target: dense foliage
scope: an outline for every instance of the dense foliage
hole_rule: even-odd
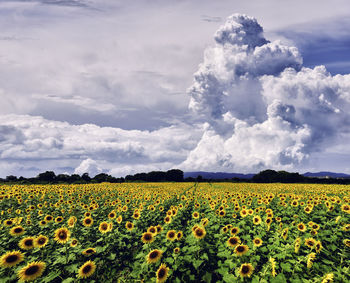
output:
[[[87,185],[16,185],[0,187],[0,282],[11,282],[36,280],[40,282],[76,282],[87,278],[91,282],[260,282],[350,282],[350,276],[350,190],[349,186],[329,185],[226,183],[133,183],[116,184],[104,183]]]

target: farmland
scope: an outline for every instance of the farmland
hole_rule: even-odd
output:
[[[199,183],[133,183],[115,184],[104,183],[83,185],[4,185],[0,187],[0,282],[32,281],[47,282],[155,282],[288,282],[350,282],[350,187],[340,185]]]

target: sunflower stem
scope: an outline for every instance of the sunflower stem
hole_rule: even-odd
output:
[[[67,243],[65,247],[66,261],[66,266],[68,263],[68,248]]]

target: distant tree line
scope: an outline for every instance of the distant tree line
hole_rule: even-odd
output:
[[[205,179],[200,175],[195,178],[191,177],[184,178],[184,172],[178,169],[173,169],[166,171],[153,171],[146,173],[138,173],[134,175],[127,175],[124,179],[123,177],[117,178],[102,172],[91,178],[87,172],[81,175],[75,174],[61,174],[57,175],[52,171],[48,171],[38,174],[38,176],[30,178],[18,177],[12,175],[8,176],[4,179],[0,178],[0,183],[21,184],[82,184],[107,182],[112,183],[137,182],[240,182],[263,183],[308,183],[331,184],[350,184],[350,178],[324,178],[308,177],[301,175],[298,173],[292,173],[284,171],[264,170],[255,175],[250,179],[237,178],[237,177],[229,179]]]

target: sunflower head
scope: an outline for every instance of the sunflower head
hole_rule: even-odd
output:
[[[77,246],[78,244],[78,240],[74,238],[71,240],[70,246],[73,247]]]
[[[24,255],[19,251],[11,251],[13,252],[8,252],[4,254],[0,257],[0,266],[3,267],[12,267],[23,261],[24,257]]]
[[[304,223],[300,223],[297,225],[297,229],[302,232],[305,232],[306,230],[306,225]]]
[[[199,239],[203,239],[204,238],[206,234],[206,229],[205,231],[204,227],[202,227],[198,226],[197,229],[196,228],[193,232],[193,236],[194,234],[195,238]]]
[[[146,232],[142,234],[141,241],[146,244],[151,243],[154,241],[154,234],[153,234],[150,232]]]
[[[34,248],[34,244],[35,238],[33,237],[26,237],[22,239],[19,243],[20,244],[18,244],[21,249],[27,250],[32,249]]]
[[[253,224],[258,225],[260,225],[262,221],[260,216],[259,215],[255,215],[253,218]]]
[[[78,278],[80,278],[84,279],[89,277],[93,275],[96,269],[96,265],[95,262],[89,260],[89,261],[86,262],[79,268],[78,273]]]
[[[83,251],[82,252],[83,255],[88,256],[92,255],[92,254],[96,253],[96,249],[94,248],[88,248]]]
[[[163,251],[156,249],[152,250],[146,257],[146,260],[148,264],[154,263],[158,261],[162,256]]]
[[[316,240],[312,238],[308,238],[306,239],[305,240],[305,245],[309,247],[310,248],[314,248],[316,244]]]
[[[230,232],[233,236],[239,233],[240,229],[238,227],[234,227],[232,228],[231,228]]]
[[[261,238],[258,237],[254,239],[253,242],[254,246],[259,247],[263,244],[263,242]]]
[[[43,273],[46,267],[46,265],[44,262],[40,261],[33,261],[35,262],[28,263],[26,266],[19,270],[18,275],[18,279],[19,277],[20,281],[32,281],[41,276]]]
[[[254,267],[249,263],[245,263],[243,264],[242,264],[239,270],[239,274],[242,278],[246,277],[250,277],[252,274],[254,270]]]
[[[234,252],[235,250],[236,255],[241,256],[247,253],[249,249],[250,248],[246,245],[238,245],[236,246]]]
[[[165,282],[168,276],[169,270],[169,269],[165,264],[161,264],[159,268],[156,272],[156,282],[159,283]]]
[[[128,221],[129,222],[126,222],[125,226],[128,231],[132,231],[134,227],[134,224],[133,223]]]
[[[166,235],[167,240],[173,241],[176,240],[177,236],[177,234],[175,230],[169,230]]]
[[[180,248],[179,247],[175,247],[177,248],[174,248],[173,252],[175,253],[173,254],[178,254],[180,252]]]
[[[103,234],[107,233],[109,230],[109,224],[106,222],[104,221],[100,223],[99,227],[99,231]]]
[[[20,236],[24,234],[25,232],[24,228],[21,226],[14,226],[16,227],[12,227],[10,231],[10,233],[11,235],[17,237],[15,236]]]
[[[70,232],[67,228],[63,227],[56,229],[56,230],[54,234],[54,240],[59,243],[62,244],[63,244],[67,243],[70,237]]]
[[[236,236],[232,236],[234,237],[230,237],[227,241],[227,245],[230,247],[234,247],[237,246],[240,242],[240,238]]]
[[[83,219],[83,224],[85,227],[89,227],[93,225],[93,218],[90,216],[88,216]]]
[[[43,235],[39,235],[41,236],[36,237],[34,243],[35,247],[41,248],[46,246],[48,242],[49,239],[47,239],[49,238]]]

